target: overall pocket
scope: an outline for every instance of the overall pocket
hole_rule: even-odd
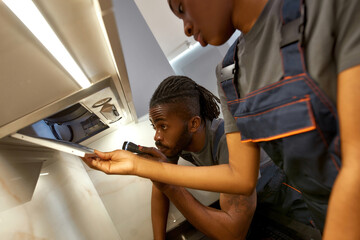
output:
[[[272,104],[266,108],[263,108],[235,116],[238,128],[240,129],[241,133],[242,142],[256,142],[269,141],[286,137],[310,131],[316,129],[316,124],[312,110],[309,96],[305,96],[304,98],[295,98],[286,100],[276,104]]]

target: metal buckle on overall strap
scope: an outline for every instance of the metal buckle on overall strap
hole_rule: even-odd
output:
[[[301,12],[300,17],[289,22],[283,25],[281,31],[282,41],[281,39],[280,47],[282,48],[295,42],[300,41],[302,47],[304,43],[305,18],[306,20],[305,13],[305,6],[304,2],[301,6]]]
[[[235,74],[236,68],[236,67],[235,63],[234,63],[230,65],[221,69],[221,82],[231,79],[233,79]]]

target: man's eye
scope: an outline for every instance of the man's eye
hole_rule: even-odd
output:
[[[167,126],[165,125],[161,125],[161,128],[164,130],[166,130]]]
[[[180,13],[184,13],[182,4],[179,4],[178,11]]]
[[[153,129],[155,130],[155,128],[154,124],[150,124]]]

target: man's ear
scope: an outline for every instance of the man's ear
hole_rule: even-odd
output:
[[[189,121],[188,128],[189,132],[192,132],[193,133],[197,131],[201,125],[201,118],[199,116],[196,116],[192,117]]]

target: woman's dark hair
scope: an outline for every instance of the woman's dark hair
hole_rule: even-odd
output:
[[[212,120],[218,117],[220,113],[219,107],[217,103],[220,103],[219,98],[203,87],[199,85],[191,79],[185,76],[171,76],[162,81],[158,87],[155,91],[150,101],[149,107],[152,108],[158,105],[172,103],[182,103],[187,105],[188,109],[192,111],[192,114],[200,115],[203,119],[207,119]]]

